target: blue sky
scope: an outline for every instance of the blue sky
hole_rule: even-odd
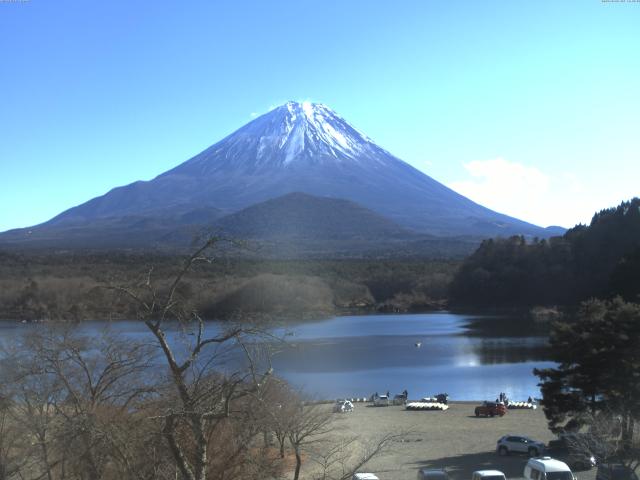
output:
[[[17,0],[0,3],[0,230],[36,224],[121,184],[149,179],[196,154],[261,113],[288,100],[310,100],[325,103],[383,147],[438,180],[489,207],[541,225],[587,223],[594,211],[640,194],[640,2],[565,1],[317,1],[107,1]]]

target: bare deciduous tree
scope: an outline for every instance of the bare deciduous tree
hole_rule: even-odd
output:
[[[405,436],[406,432],[401,433],[387,433],[376,439],[365,442],[357,436],[346,437],[339,441],[325,442],[322,448],[317,449],[312,452],[311,458],[318,466],[320,471],[314,476],[314,480],[350,480],[354,474],[363,468],[373,459],[388,452],[393,441]]]
[[[11,421],[11,410],[13,407],[12,402],[6,398],[0,398],[0,480],[7,480],[12,478],[19,473],[27,463],[27,459],[22,455],[22,451],[25,447],[22,432],[13,425]]]
[[[138,316],[155,338],[160,348],[166,365],[175,401],[164,405],[164,412],[156,418],[162,419],[162,432],[182,478],[186,480],[206,480],[208,473],[210,440],[214,432],[226,424],[225,420],[232,416],[234,403],[262,387],[269,371],[259,375],[254,368],[221,373],[233,351],[243,347],[243,338],[257,333],[235,325],[224,331],[207,334],[204,321],[196,311],[185,308],[185,303],[179,300],[179,292],[183,279],[196,263],[212,261],[207,252],[220,241],[213,237],[188,258],[164,292],[159,290],[154,284],[151,270],[142,285],[112,287],[128,296],[137,306]],[[178,322],[185,335],[191,335],[191,341],[182,343],[183,349],[170,342],[167,331],[170,321]]]
[[[326,405],[306,405],[298,400],[291,411],[287,431],[288,438],[295,455],[296,462],[293,480],[298,480],[303,460],[303,452],[307,451],[323,441],[326,434],[330,432],[333,419],[331,412]]]
[[[92,337],[79,335],[68,330],[48,330],[32,332],[5,357],[1,376],[4,389],[12,400],[11,424],[21,432],[23,438],[28,438],[31,448],[22,447],[21,454],[28,464],[21,477],[46,480],[73,478],[144,478],[148,468],[142,458],[137,458],[132,441],[140,430],[141,410],[148,397],[155,394],[154,384],[149,374],[153,355],[151,349],[145,345],[126,341],[107,333]]]
[[[272,374],[269,351],[271,342],[264,342],[266,334],[244,324],[228,323],[226,327],[206,323],[188,303],[188,291],[183,288],[184,277],[199,261],[211,261],[206,252],[219,241],[213,237],[189,257],[171,280],[155,280],[151,269],[140,284],[108,287],[130,301],[152,339],[143,343],[107,332],[97,335],[80,334],[71,328],[36,329],[3,355],[0,364],[0,480],[18,478],[26,480],[245,480],[282,477],[288,447],[296,456],[294,479],[298,480],[305,455],[322,467],[323,479],[341,479],[386,448],[388,438],[370,448],[352,439],[336,445],[326,442],[335,418],[326,406],[304,404],[302,396]],[[268,437],[273,434],[278,442],[275,449]]]

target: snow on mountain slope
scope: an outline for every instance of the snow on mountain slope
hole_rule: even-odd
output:
[[[270,168],[304,164],[341,163],[345,161],[355,161],[378,162],[383,165],[390,154],[379,147],[363,134],[350,125],[341,117],[323,104],[288,102],[251,122],[211,147],[196,158],[167,173],[183,171],[182,167],[199,168],[202,174],[209,174],[219,169],[234,167],[242,167],[252,170],[263,167]]]

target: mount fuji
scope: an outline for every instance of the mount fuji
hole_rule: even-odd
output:
[[[52,245],[89,246],[98,238],[103,246],[127,246],[134,243],[139,246],[155,242],[166,233],[188,225],[213,226],[226,216],[263,202],[296,192],[330,200],[341,199],[358,205],[398,226],[399,231],[443,237],[462,236],[478,237],[520,235],[545,237],[562,232],[543,228],[490,210],[457,193],[384,150],[324,104],[289,102],[257,118],[192,158],[149,181],[139,181],[117,188],[69,210],[38,226],[6,232],[0,236],[0,243],[33,242]]]

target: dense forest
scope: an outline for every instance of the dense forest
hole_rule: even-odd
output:
[[[276,317],[315,318],[343,312],[400,311],[420,311],[441,308],[446,299],[447,289],[460,262],[452,260],[278,260],[231,258],[219,256],[213,262],[196,265],[180,290],[181,299],[208,318],[223,318],[239,314],[264,314]],[[176,255],[159,255],[116,252],[94,253],[24,254],[0,252],[0,318],[15,320],[70,320],[135,318],[135,311],[128,299],[107,287],[146,281],[151,267],[151,276],[162,288],[181,266],[184,258]]]
[[[635,198],[614,208],[602,210],[594,215],[589,226],[579,225],[569,230],[561,237],[529,241],[522,237],[485,240],[477,250],[467,258],[455,276],[450,289],[450,299],[454,305],[493,306],[573,305],[591,297],[608,298],[618,295],[629,301],[638,301],[640,293],[640,199]]]

